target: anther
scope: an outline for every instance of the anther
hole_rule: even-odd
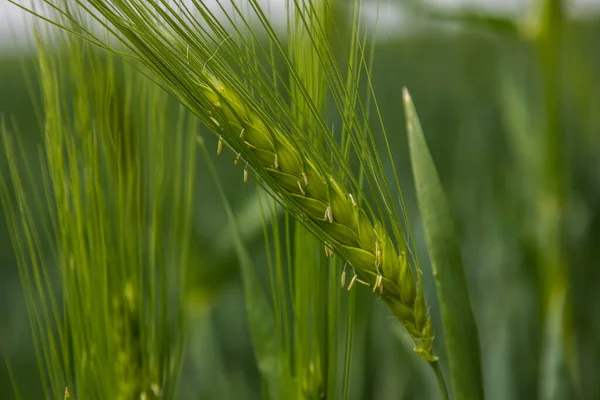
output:
[[[348,286],[347,290],[350,291],[354,285],[357,279],[357,275],[354,275],[351,280],[350,284]]]
[[[334,254],[333,250],[329,245],[327,242],[324,245],[325,253],[326,257],[330,258],[334,256]]]
[[[383,294],[383,275],[378,275],[376,279],[375,283],[373,287],[373,292],[375,292],[379,287],[380,293],[381,294]]]
[[[344,288],[345,286],[346,276],[345,267],[343,271],[342,270],[341,279],[341,288]]]
[[[366,286],[370,286],[368,282],[362,280],[357,278],[356,281],[357,282],[362,284]]]
[[[211,121],[218,127],[220,127],[220,122],[219,124],[218,120],[213,117],[210,117]]]
[[[244,141],[244,143],[248,146],[253,149],[257,149],[255,148],[257,147],[247,141]]]
[[[349,195],[348,193],[350,199],[353,206],[356,207],[357,205],[353,196],[350,192]]]
[[[243,139],[245,131],[245,127],[244,129],[243,127],[240,133],[240,138]]]
[[[300,182],[301,181],[297,181],[297,184],[299,189],[302,194],[303,195],[305,196],[306,194]]]
[[[234,161],[234,165],[237,165],[241,157],[241,153],[237,153],[236,157]]]
[[[248,173],[247,166],[248,168],[248,163],[246,163],[246,167],[244,169],[244,173],[243,177],[244,183],[247,183],[248,179]]]
[[[222,153],[223,145],[222,138],[222,134],[219,138],[218,142],[217,151],[217,155],[220,155]]]
[[[273,167],[275,169],[279,169],[278,158],[277,152],[276,154],[275,152]]]
[[[302,174],[304,181],[305,186],[308,186],[308,178],[306,174],[306,173],[303,172]]]
[[[357,277],[359,276],[355,274],[351,280],[351,281],[347,289],[349,291],[350,291],[356,282],[360,283],[366,286],[370,286],[369,283],[362,280]]]
[[[381,294],[383,294],[383,276],[380,271],[380,267],[382,262],[381,257],[382,259],[382,254],[379,242],[379,237],[377,237],[377,239],[375,243],[375,255],[376,259],[375,264],[375,268],[377,272],[377,275],[375,283],[373,288],[373,292],[375,292],[379,287],[380,293]]]
[[[333,217],[332,210],[330,206],[328,206],[325,211],[324,219],[331,223],[333,223]]]

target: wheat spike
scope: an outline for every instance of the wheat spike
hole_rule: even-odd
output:
[[[217,80],[211,77],[210,86],[200,85],[204,95],[214,107],[215,114],[220,114],[222,118],[218,121],[213,117],[209,118],[220,131],[218,135],[224,139],[236,152],[244,154],[250,149],[263,169],[273,178],[270,183],[277,192],[286,192],[298,207],[329,239],[324,243],[326,256],[333,256],[334,252],[340,254],[356,271],[347,289],[353,288],[355,281],[369,286],[379,294],[411,336],[415,344],[415,351],[424,359],[431,362],[437,359],[432,350],[433,338],[432,325],[420,282],[416,280],[405,253],[398,253],[390,237],[377,221],[371,222],[365,209],[359,206],[344,185],[331,175],[325,176],[315,168],[316,162],[305,157],[297,150],[288,137],[274,127],[268,127],[237,93],[227,88]],[[247,181],[247,169],[244,169],[244,181]]]

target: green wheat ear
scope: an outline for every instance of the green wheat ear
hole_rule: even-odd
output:
[[[415,350],[421,358],[429,362],[438,360],[432,350],[433,334],[431,321],[420,281],[416,279],[405,253],[399,254],[390,236],[378,221],[371,222],[368,211],[358,205],[353,196],[333,175],[316,169],[317,161],[300,153],[285,134],[275,127],[269,127],[256,111],[235,92],[213,77],[208,77],[208,85],[200,85],[203,94],[212,106],[209,116],[209,126],[219,137],[217,154],[221,153],[223,140],[237,153],[236,164],[241,155],[248,155],[257,161],[252,164],[259,176],[268,177],[265,182],[277,193],[284,193],[283,200],[291,203],[289,209],[303,220],[307,220],[323,234],[326,255],[331,256],[335,253],[343,257],[353,273],[348,290],[358,282],[369,286],[380,295],[411,336],[415,344]],[[342,286],[346,287],[346,266],[342,275]],[[245,168],[243,181],[247,180],[248,172]]]

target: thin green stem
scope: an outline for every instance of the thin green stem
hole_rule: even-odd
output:
[[[438,362],[434,361],[429,363],[433,370],[437,380],[441,399],[444,400],[449,400],[449,396],[445,379]]]
[[[540,32],[537,41],[539,58],[542,76],[545,116],[542,168],[543,172],[541,193],[538,200],[539,204],[545,204],[539,217],[538,225],[544,227],[544,234],[538,244],[539,269],[541,278],[541,297],[543,302],[542,317],[548,331],[546,335],[549,343],[543,342],[542,364],[545,365],[543,372],[541,398],[551,398],[557,390],[575,390],[579,386],[577,368],[577,354],[574,343],[572,300],[569,294],[569,266],[566,251],[565,220],[567,213],[567,194],[569,171],[565,148],[565,120],[562,84],[566,13],[567,2],[563,0],[541,0]],[[561,362],[569,373],[557,375],[556,370],[552,365],[553,354],[560,354]],[[552,318],[562,321],[553,328]],[[554,386],[559,381],[559,389]]]

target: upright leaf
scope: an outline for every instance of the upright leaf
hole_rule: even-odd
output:
[[[478,331],[471,306],[459,243],[449,208],[434,164],[422,131],[415,108],[408,91],[404,89],[403,95],[406,117],[410,152],[418,202],[422,217],[425,235],[437,289],[444,331],[451,378],[456,399],[483,399],[483,390],[480,363],[480,353]]]

